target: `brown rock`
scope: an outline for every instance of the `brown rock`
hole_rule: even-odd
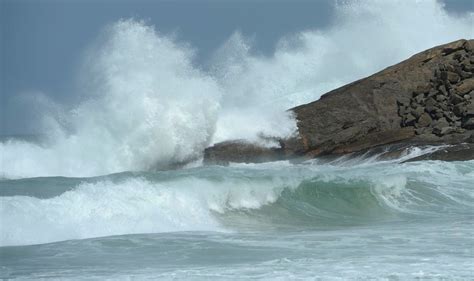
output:
[[[227,142],[220,143],[208,148],[204,152],[204,162],[207,164],[213,164],[226,165],[231,162],[238,163],[253,163],[273,161],[278,160],[283,158],[283,152],[281,149],[273,148],[268,148],[244,141],[229,141]]]
[[[427,83],[420,85],[416,87],[415,91],[413,93],[414,96],[417,96],[421,94],[428,93],[432,87],[432,85],[428,83]]]
[[[445,135],[450,134],[457,131],[456,130],[454,127],[445,127],[443,128],[442,128],[439,134],[441,135]]]
[[[440,85],[439,88],[438,88],[441,93],[442,94],[446,96],[448,95],[447,89],[446,88],[444,84],[442,85]]]
[[[474,103],[471,102],[471,103],[466,106],[465,113],[466,116],[474,116]]]
[[[426,112],[432,114],[432,116],[434,116],[436,112],[436,107],[432,106],[426,106],[425,109]]]
[[[453,111],[455,115],[460,116],[462,116],[466,110],[466,107],[464,103],[460,103],[458,104],[453,107]]]
[[[425,111],[423,107],[422,106],[418,106],[417,108],[411,111],[411,113],[415,118],[419,118],[424,112]]]
[[[454,146],[446,147],[438,150],[432,153],[425,154],[408,160],[406,162],[420,161],[425,160],[431,160],[454,161],[463,161],[470,160],[474,159],[474,144],[460,144]]]
[[[427,98],[431,97],[435,97],[439,92],[434,88],[432,88],[428,93],[427,97],[426,95]]]
[[[417,95],[414,99],[414,100],[417,104],[422,105],[424,103],[425,99],[424,95],[420,94],[422,95]]]
[[[447,103],[445,102],[442,102],[438,103],[438,106],[441,110],[446,111],[449,109]]]
[[[470,117],[472,118],[467,119],[462,126],[463,128],[468,129],[474,129],[474,117]]]
[[[456,87],[457,92],[462,95],[466,94],[473,90],[474,90],[474,78],[470,78],[462,81],[461,84]]]
[[[435,106],[437,104],[436,100],[431,97],[427,99],[425,103],[426,106]]]
[[[411,113],[409,114],[407,114],[404,119],[404,124],[405,126],[409,126],[413,125],[416,120],[416,116],[415,118]]]
[[[463,71],[462,68],[461,69],[458,73],[461,77],[462,80],[472,78],[473,76],[473,74],[469,72]]]
[[[464,71],[472,73],[474,72],[474,64],[463,64],[462,66]]]
[[[446,100],[446,96],[441,94],[436,96],[436,100],[437,102],[441,102]]]
[[[399,116],[403,116],[407,114],[408,114],[409,111],[407,107],[403,105],[399,107],[399,112],[398,110]]]
[[[455,105],[460,103],[464,101],[464,99],[460,96],[456,94],[451,94],[449,98],[449,101],[453,104]]]
[[[453,112],[443,112],[443,114],[447,121],[451,123],[459,120],[460,118],[453,114]]]
[[[415,133],[418,135],[426,134],[427,133],[431,133],[432,131],[432,129],[427,127],[422,127],[415,129]]]
[[[438,91],[447,97],[449,91],[462,96],[474,90],[474,78],[469,78],[457,83],[460,78],[457,62],[451,58],[458,53],[472,55],[472,45],[474,41],[460,40],[433,48],[420,53],[396,65],[387,68],[366,78],[356,81],[325,94],[319,100],[291,109],[297,121],[298,130],[297,137],[287,140],[281,140],[281,148],[277,149],[261,148],[251,144],[228,142],[224,145],[218,144],[205,150],[205,162],[212,158],[214,162],[227,162],[266,161],[270,159],[281,159],[297,155],[312,157],[328,154],[354,152],[382,145],[415,139],[422,142],[441,141],[459,141],[455,128],[443,117],[444,113],[452,109],[453,103],[443,105],[449,110],[440,110],[440,102],[435,98]],[[427,123],[438,135],[445,134],[439,137],[431,134],[429,129],[416,131],[421,135],[415,135],[414,124],[418,127]],[[430,116],[417,110],[425,102],[424,110],[434,116],[438,116],[439,120],[429,121]],[[418,95],[413,96],[413,92],[427,94],[426,101],[415,99]],[[439,80],[439,76],[444,76],[446,81]],[[415,109],[414,113],[418,118],[412,115],[411,109]],[[462,71],[467,71],[465,64]]]
[[[431,113],[435,111],[436,109],[437,101],[432,98],[428,98],[425,103],[425,111],[429,113]]]
[[[338,146],[330,152],[335,154],[350,153],[355,152],[385,144],[394,143],[400,141],[409,139],[415,135],[415,133],[412,127],[403,128],[394,130],[388,130],[380,132],[371,133],[366,136],[361,138],[354,142],[349,143]]]
[[[423,113],[418,120],[417,124],[419,128],[420,127],[427,127],[431,124],[432,120],[432,119],[428,113]]]
[[[449,123],[446,118],[443,117],[441,118],[440,119],[435,121],[433,125],[435,126],[433,127],[445,127],[449,126]]]
[[[409,100],[413,92],[424,93],[431,91],[429,87],[433,69],[441,63],[446,64],[446,58],[442,55],[443,46],[420,53],[405,61],[366,78],[347,85],[323,95],[319,101],[314,102],[294,108],[298,122],[299,133],[306,138],[308,147],[321,148],[330,151],[330,147],[335,146],[341,142],[351,142],[367,135],[371,130],[378,131],[395,129],[402,124],[398,115],[399,109],[397,105],[397,101]],[[346,123],[359,129],[340,134],[340,125]],[[457,50],[461,50],[463,45],[467,41],[458,41],[448,45]],[[405,125],[412,125],[414,116],[407,115],[403,123]],[[429,105],[431,99],[432,107],[438,103],[434,98],[428,98],[424,103]],[[410,104],[417,109],[416,105]],[[403,113],[404,109],[400,109]]]
[[[454,84],[458,82],[460,80],[460,76],[457,73],[449,71],[447,73],[447,79],[450,83]]]
[[[445,135],[443,134],[442,133],[444,128],[450,127],[448,126],[450,125],[449,122],[444,117],[432,122],[433,129],[433,133],[437,135]]]

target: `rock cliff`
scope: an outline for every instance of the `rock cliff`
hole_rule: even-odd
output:
[[[294,112],[298,128],[297,136],[291,139],[280,140],[280,148],[268,149],[240,141],[231,141],[208,148],[205,152],[205,162],[224,164],[228,162],[257,162],[284,159],[301,156],[310,157],[357,152],[388,144],[415,142],[419,144],[456,144],[474,141],[474,40],[459,40],[454,42],[435,47],[415,55],[406,60],[370,76],[324,94],[319,100],[290,109]]]

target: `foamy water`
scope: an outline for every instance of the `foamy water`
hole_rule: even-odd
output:
[[[292,118],[285,110],[293,106],[316,100],[325,92],[373,73],[425,49],[462,38],[473,38],[472,14],[461,16],[447,14],[437,1],[418,1],[414,3],[405,1],[359,1],[348,4],[339,4],[336,8],[337,23],[325,30],[307,30],[281,38],[274,53],[268,57],[254,56],[251,44],[241,34],[236,33],[216,51],[206,70],[194,65],[194,50],[139,20],[129,19],[110,24],[100,34],[85,56],[81,75],[81,102],[73,105],[62,105],[35,97],[32,107],[44,109],[38,121],[48,139],[41,145],[14,141],[0,144],[3,163],[2,175],[9,178],[62,175],[67,176],[92,176],[116,172],[146,170],[156,166],[185,162],[201,157],[203,149],[214,142],[236,138],[264,142],[259,136],[285,137],[295,133],[296,126]]]
[[[34,107],[41,112],[39,120],[32,120],[45,134],[40,142],[17,139],[1,140],[0,148],[0,279],[91,280],[153,279],[168,280],[253,279],[276,280],[345,280],[349,279],[402,280],[470,280],[473,273],[474,162],[425,161],[401,163],[440,147],[413,147],[396,160],[385,160],[378,154],[344,156],[333,160],[313,160],[295,164],[285,161],[260,164],[232,164],[227,167],[202,166],[200,160],[204,147],[229,138],[245,139],[269,145],[261,136],[284,137],[293,134],[296,128],[293,117],[284,111],[293,106],[318,99],[325,92],[373,73],[425,49],[462,38],[473,38],[472,15],[449,15],[437,1],[358,1],[337,4],[335,24],[323,30],[306,30],[281,38],[273,54],[266,56],[255,55],[249,40],[237,31],[218,49],[204,68],[195,64],[196,50],[138,19],[124,19],[104,27],[85,55],[81,74],[80,103],[60,104],[39,94],[32,97]],[[190,162],[184,169],[156,172],[154,168]]]
[[[1,247],[2,264],[0,278],[116,279],[131,278],[143,279],[152,278],[169,279],[248,278],[267,279],[278,278],[305,279],[320,275],[322,279],[371,278],[469,278],[473,272],[469,268],[473,260],[472,243],[474,195],[474,161],[449,163],[437,161],[426,161],[401,164],[396,161],[359,161],[346,166],[343,162],[323,164],[307,163],[295,165],[286,162],[226,167],[202,167],[177,171],[146,173],[125,173],[96,178],[41,178],[0,181]]]

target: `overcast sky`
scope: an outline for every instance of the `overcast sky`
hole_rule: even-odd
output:
[[[0,110],[5,111],[5,105],[8,98],[21,92],[39,90],[58,100],[67,100],[73,91],[75,75],[83,51],[97,36],[102,27],[121,18],[133,17],[146,20],[162,33],[176,33],[179,39],[190,43],[198,52],[196,63],[201,63],[235,31],[240,30],[245,36],[255,37],[255,50],[264,54],[271,53],[277,40],[285,34],[306,29],[323,29],[331,24],[333,12],[333,1],[326,0],[312,1],[129,1],[19,0],[0,0],[1,52],[0,92],[2,104]],[[445,0],[446,8],[450,13],[462,13],[474,10],[474,0]],[[8,133],[5,122],[1,122],[0,134]],[[7,118],[2,113],[1,118]]]

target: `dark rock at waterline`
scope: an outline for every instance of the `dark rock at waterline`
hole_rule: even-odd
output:
[[[444,116],[449,116],[453,122],[456,115],[451,111],[456,103],[470,102],[460,95],[471,91],[471,79],[464,80],[446,70],[452,68],[454,56],[463,58],[467,56],[472,56],[472,47],[474,40],[461,40],[431,49],[416,55],[407,60],[364,79],[355,82],[330,92],[315,102],[294,108],[298,122],[299,135],[303,153],[310,153],[315,156],[330,153],[339,152],[341,147],[346,147],[363,139],[375,142],[366,141],[368,147],[394,142],[393,138],[381,139],[377,137],[382,133],[402,129],[431,127],[433,132],[437,137],[457,132],[456,124],[450,124]],[[431,115],[432,123],[425,117],[421,119],[422,109]],[[400,135],[399,141],[412,138],[411,134]],[[429,94],[435,94],[445,97],[434,98]],[[452,51],[445,52],[446,48]],[[443,104],[446,99],[449,103]],[[451,82],[458,84],[452,86]]]
[[[427,160],[455,161],[463,161],[470,160],[474,159],[474,144],[461,144],[442,148],[434,152],[425,154],[417,157],[412,158],[404,162],[409,162]]]
[[[474,117],[467,119],[467,121],[463,124],[463,128],[467,129],[474,130]]]
[[[277,149],[260,148],[256,145],[242,145],[242,142],[227,142],[205,149],[205,163],[236,162],[258,162],[285,159],[296,157],[315,157],[356,152],[384,145],[415,140],[420,144],[428,143],[445,144],[458,144],[464,142],[474,142],[472,137],[474,110],[474,52],[474,40],[459,40],[451,43],[435,47],[415,55],[408,59],[366,78],[354,82],[325,94],[317,101],[290,109],[296,117],[298,129],[297,136],[290,139],[280,140],[281,147]]]
[[[278,160],[280,159],[284,159],[284,151],[280,148],[269,148],[250,143],[243,140],[234,140],[236,141],[221,142],[204,150],[204,164],[210,164],[227,165],[231,162],[238,163],[258,163]]]

